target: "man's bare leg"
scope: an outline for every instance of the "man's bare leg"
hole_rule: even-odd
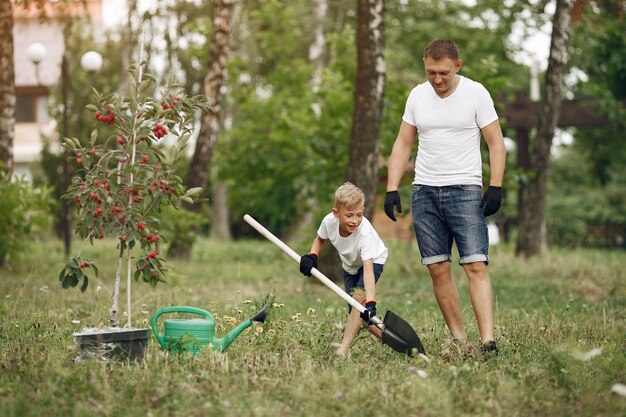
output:
[[[474,309],[476,319],[482,342],[484,343],[488,341],[494,340],[494,324],[493,301],[493,294],[492,287],[486,264],[483,262],[473,262],[475,263],[464,264],[463,267],[468,277],[470,298]]]
[[[463,325],[459,295],[451,274],[451,262],[446,261],[428,265],[428,269],[432,280],[434,292],[440,309],[453,338],[463,342],[467,341],[465,330]]]

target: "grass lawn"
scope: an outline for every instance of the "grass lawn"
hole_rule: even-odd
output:
[[[189,261],[170,260],[168,282],[153,289],[142,282],[134,285],[133,325],[146,328],[155,310],[171,305],[191,305],[211,311],[218,324],[218,338],[253,314],[267,297],[273,306],[264,325],[255,325],[239,336],[224,354],[208,351],[182,361],[163,353],[153,337],[146,360],[140,364],[104,363],[91,360],[77,363],[72,333],[86,327],[106,324],[116,263],[114,241],[100,242],[84,248],[85,254],[95,259],[101,272],[83,295],[78,289],[62,290],[57,277],[65,260],[60,242],[38,242],[21,261],[0,272],[0,416],[513,416],[626,416],[626,397],[612,392],[614,384],[626,384],[626,251],[552,250],[533,260],[516,259],[510,247],[492,247],[490,269],[496,301],[496,335],[501,355],[485,360],[480,354],[468,359],[443,357],[440,350],[449,338],[425,268],[420,265],[415,243],[387,242],[391,253],[378,287],[379,315],[389,308],[411,323],[429,352],[427,358],[407,358],[378,343],[363,331],[354,343],[349,360],[338,360],[332,354],[341,338],[347,305],[327,288],[301,276],[296,263],[267,241],[220,242],[199,240]],[[462,269],[457,265],[452,268],[462,299],[469,338],[478,347],[478,335]],[[305,252],[307,244],[291,246],[298,252]]]

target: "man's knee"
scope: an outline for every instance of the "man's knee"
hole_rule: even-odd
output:
[[[487,265],[484,261],[481,261],[477,262],[472,262],[465,264],[463,264],[463,269],[469,274],[475,275],[478,274],[478,275],[487,273]]]
[[[451,262],[447,261],[440,262],[434,263],[427,265],[427,267],[432,278],[432,279],[436,279],[443,276],[446,276],[449,272],[451,268]]]

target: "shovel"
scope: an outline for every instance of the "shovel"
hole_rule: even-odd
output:
[[[425,350],[418,336],[408,322],[389,310],[386,312],[383,322],[376,316],[370,318],[370,324],[376,325],[382,332],[382,343],[401,353],[412,356],[418,353],[425,354]],[[299,263],[301,258],[298,254],[250,216],[247,214],[243,217],[246,222],[278,247],[295,261]],[[310,273],[339,296],[355,309],[362,313],[366,308],[358,302],[318,270],[318,269],[313,268]]]

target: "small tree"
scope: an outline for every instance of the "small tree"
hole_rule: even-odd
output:
[[[201,188],[186,189],[181,178],[174,171],[174,166],[192,133],[194,115],[207,109],[206,100],[199,96],[187,98],[169,88],[161,101],[146,95],[155,82],[154,76],[142,72],[145,63],[131,69],[130,99],[116,94],[104,96],[93,90],[93,103],[86,107],[95,113],[96,122],[113,127],[113,133],[100,142],[98,125],[92,130],[90,142],[83,144],[76,138],[65,138],[63,142],[77,171],[64,197],[75,203],[77,211],[76,232],[84,241],[114,237],[117,241],[118,259],[112,307],[109,311],[109,324],[114,327],[118,325],[118,306],[120,282],[125,258],[127,278],[127,327],[131,327],[130,297],[131,277],[154,286],[164,278],[165,261],[159,254],[162,237],[159,232],[159,220],[155,216],[162,206],[178,206],[181,201],[192,203],[201,192]],[[59,278],[64,288],[75,287],[81,284],[81,291],[86,291],[89,282],[88,269],[97,276],[98,270],[94,262],[80,255],[80,250],[78,255],[70,259],[60,273]],[[156,145],[168,136],[176,138],[169,158]],[[132,256],[133,249],[139,249],[140,255]]]

